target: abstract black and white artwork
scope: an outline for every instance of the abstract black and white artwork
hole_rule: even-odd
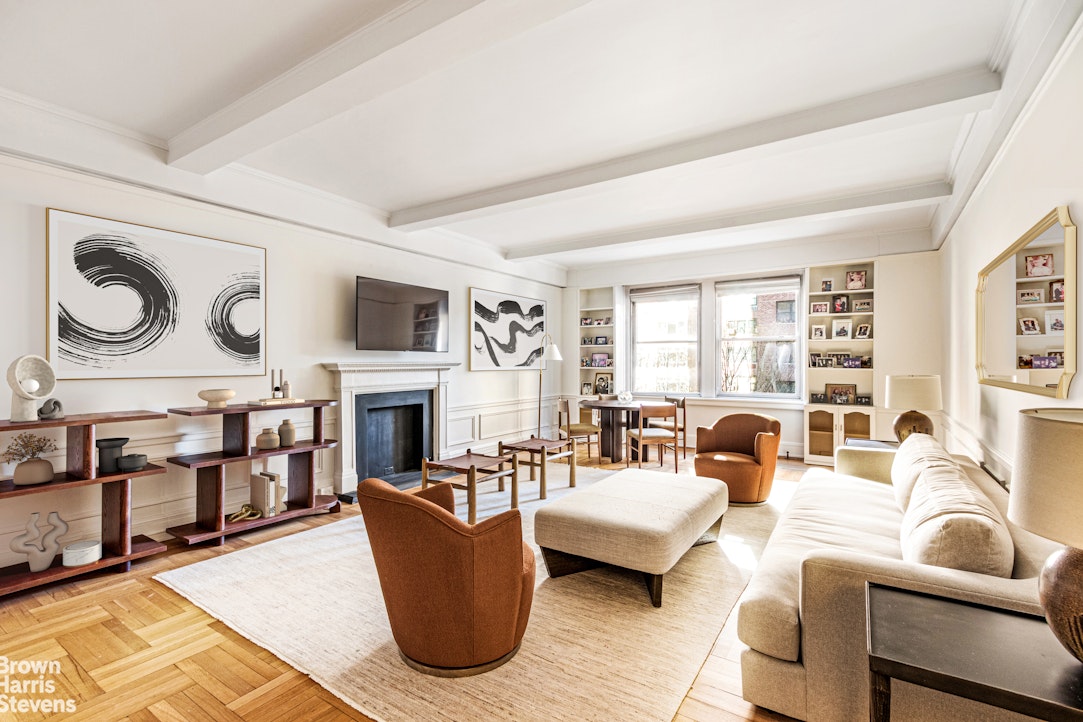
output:
[[[470,367],[471,371],[486,370],[520,370],[538,367],[545,332],[546,306],[544,301],[475,288],[471,288],[470,299],[471,313],[470,317],[471,331]]]
[[[48,357],[61,379],[263,375],[265,371],[266,251],[262,248],[63,211],[47,209],[48,270]]]

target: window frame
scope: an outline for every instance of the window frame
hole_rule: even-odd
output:
[[[703,296],[701,284],[697,282],[663,286],[643,287],[633,287],[628,289],[629,322],[628,347],[628,360],[627,364],[629,383],[628,388],[638,395],[650,396],[681,395],[700,396],[703,385],[703,340],[702,336]],[[686,297],[695,299],[696,311],[690,340],[695,346],[695,372],[689,374],[690,385],[695,390],[685,391],[636,391],[636,357],[638,348],[636,313],[637,302],[650,299],[661,300],[675,300]],[[644,342],[644,344],[664,342]]]

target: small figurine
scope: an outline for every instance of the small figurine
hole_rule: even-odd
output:
[[[59,400],[55,398],[48,398],[37,411],[38,416],[40,420],[55,420],[64,418],[63,406]]]

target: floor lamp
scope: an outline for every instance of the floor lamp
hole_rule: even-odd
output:
[[[542,392],[543,373],[546,361],[561,361],[563,360],[558,347],[553,340],[550,334],[545,334],[542,340],[542,353],[539,360],[538,403],[537,428],[537,438],[542,438],[541,428],[542,412],[542,403],[543,399]]]

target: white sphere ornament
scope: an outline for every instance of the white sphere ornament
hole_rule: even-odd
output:
[[[198,397],[207,402],[207,408],[227,408],[227,402],[236,395],[236,391],[231,389],[206,389],[198,392]]]

